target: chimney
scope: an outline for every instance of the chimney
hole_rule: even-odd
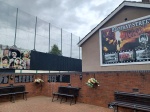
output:
[[[150,3],[150,0],[142,0],[143,3]]]

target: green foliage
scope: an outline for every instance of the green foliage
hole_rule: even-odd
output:
[[[48,53],[57,55],[62,56],[62,54],[61,49],[60,51],[58,47],[55,43],[52,47],[50,52]]]

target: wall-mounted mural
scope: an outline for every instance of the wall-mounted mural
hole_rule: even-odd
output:
[[[26,50],[19,49],[8,47],[10,46],[6,46],[0,45],[0,68],[7,69],[30,69],[30,51]]]
[[[150,16],[146,16],[146,17],[139,18],[134,20],[123,23],[105,28],[104,29],[100,29],[100,49],[101,61],[100,59],[101,66],[121,65],[132,64],[143,64],[150,63]]]
[[[58,56],[53,54],[39,52],[31,50],[31,51],[18,48],[11,47],[2,45],[0,45],[0,72],[15,72],[16,69],[21,70],[21,69],[30,70],[43,70],[60,71],[80,71],[82,70],[82,66],[81,65],[82,61],[79,59],[70,58],[62,56]]]

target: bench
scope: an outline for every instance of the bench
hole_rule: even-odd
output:
[[[14,93],[12,91],[12,87],[7,87],[9,86],[5,87],[0,87],[0,97],[3,96],[9,96],[10,100],[10,101],[14,102]]]
[[[71,98],[70,103],[71,106],[73,100],[74,100],[76,105],[77,96],[78,98],[80,88],[66,86],[62,86],[58,88],[58,92],[54,93],[53,94],[52,103],[54,100],[55,96],[57,96],[57,101],[60,96],[61,98],[60,103],[62,103],[63,98],[65,98],[67,102],[67,99],[68,97]]]
[[[23,95],[23,99],[27,100],[27,93],[29,92],[25,91],[25,85],[20,85],[18,86],[14,86],[13,85],[12,90],[14,94],[15,97],[17,94],[22,94]],[[15,102],[15,98],[14,96],[14,100]]]
[[[139,111],[137,110],[150,112],[150,94],[142,94],[136,93],[120,92],[116,92],[114,93],[115,97],[115,101],[110,104],[114,106],[114,112],[118,112],[118,107],[121,106],[119,107],[124,107],[129,108],[134,110],[134,112]]]
[[[25,95],[29,92],[25,91],[25,86],[24,85],[20,85],[18,86],[12,86],[0,87],[0,97],[3,96],[9,96],[10,97],[10,101],[15,102],[15,98],[17,94],[23,94],[23,100],[26,96],[26,101],[27,99],[27,95]]]

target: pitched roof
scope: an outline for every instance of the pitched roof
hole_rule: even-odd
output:
[[[147,3],[143,2],[137,2],[133,1],[135,2],[131,1],[133,2],[129,1],[124,1],[113,11],[102,21],[94,28],[78,43],[78,46],[82,47],[81,46],[82,44],[93,35],[96,31],[100,29],[102,25],[104,25],[108,20],[109,22],[110,17],[111,18],[119,11],[124,7],[126,6],[137,7],[146,8],[150,8],[150,1],[149,3],[145,2]]]

